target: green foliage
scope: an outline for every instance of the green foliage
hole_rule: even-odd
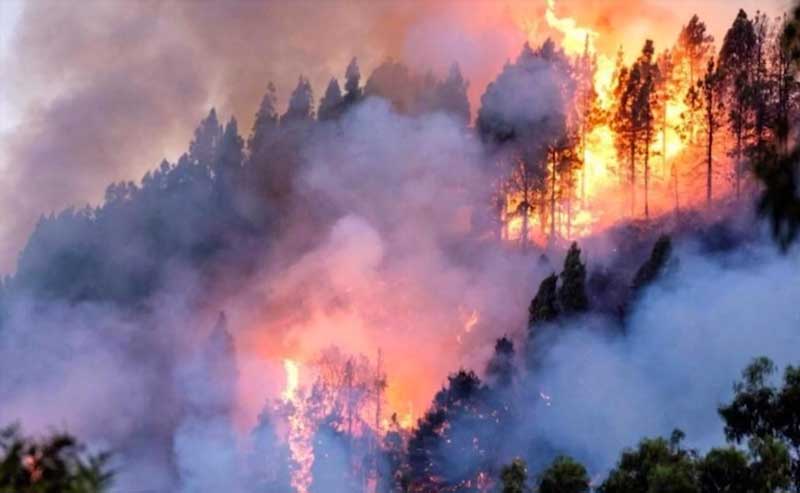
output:
[[[673,433],[673,438],[670,442],[663,438],[643,439],[636,449],[625,450],[616,466],[599,488],[600,493],[619,493],[660,492],[689,493],[697,491],[695,468],[693,454],[679,447],[682,433]]]
[[[500,476],[501,480],[501,493],[525,493],[530,491],[526,483],[528,479],[527,467],[524,461],[520,459],[514,459],[511,464],[502,468]]]
[[[752,462],[751,466],[752,484],[752,491],[760,493],[769,493],[777,491],[785,491],[792,483],[792,459],[786,445],[777,439],[770,437],[752,439],[749,444]]]
[[[590,479],[584,466],[569,457],[560,456],[543,472],[539,480],[539,493],[588,493],[590,490]]]
[[[682,447],[684,432],[675,429],[669,439],[660,437],[643,439],[636,448],[623,450],[617,463],[596,491],[602,493],[775,493],[800,490],[800,439],[800,367],[788,366],[785,371],[781,388],[777,388],[770,383],[776,371],[775,366],[769,358],[759,357],[742,371],[742,380],[734,385],[735,395],[732,402],[721,407],[719,411],[725,422],[725,432],[729,440],[737,442],[747,441],[748,452],[732,446],[712,449],[704,456]],[[589,493],[590,479],[584,466],[568,457],[558,457],[538,478],[538,493]],[[502,493],[526,493],[527,473],[524,462],[518,459],[501,470],[500,479]]]
[[[758,485],[772,491],[776,488],[782,488],[785,482],[792,482],[795,488],[800,488],[800,404],[800,369],[789,365],[784,372],[782,386],[778,388],[770,380],[777,371],[772,361],[763,356],[754,360],[742,373],[742,380],[734,384],[734,397],[731,402],[720,407],[719,413],[725,422],[725,434],[729,440],[739,443],[747,440],[754,463],[754,480]]]
[[[748,493],[751,483],[751,475],[746,454],[740,450],[732,447],[711,449],[705,457],[698,461],[697,470],[700,489],[703,493]]]
[[[45,439],[35,440],[22,437],[15,426],[0,430],[0,488],[0,493],[100,493],[109,490],[113,475],[107,467],[109,454],[87,455],[73,437],[65,434],[55,434]]]
[[[775,436],[776,432],[774,417],[774,411],[776,407],[776,389],[769,384],[768,380],[775,372],[774,364],[767,358],[762,357],[754,360],[742,373],[742,381],[735,383],[734,388],[735,396],[731,403],[721,406],[718,411],[725,422],[725,433],[727,438],[738,443],[747,438],[754,437],[763,438]]]

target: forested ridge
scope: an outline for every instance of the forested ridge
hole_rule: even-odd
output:
[[[120,342],[154,371],[147,383],[156,391],[128,396],[164,405],[167,411],[118,434],[118,441],[165,463],[165,476],[183,491],[354,493],[524,492],[559,493],[715,493],[800,491],[800,369],[788,364],[781,375],[772,359],[756,354],[717,411],[726,443],[697,449],[686,446],[683,430],[629,444],[609,470],[581,464],[592,451],[557,442],[531,422],[553,423],[570,410],[542,382],[553,369],[553,348],[563,351],[582,330],[621,353],[642,334],[640,313],[653,305],[652,295],[672,296],[699,266],[698,256],[713,264],[743,270],[767,257],[761,231],[766,223],[782,255],[790,255],[800,224],[800,199],[797,188],[800,31],[800,8],[789,18],[774,21],[741,11],[717,49],[696,15],[684,27],[674,48],[658,53],[650,40],[630,65],[620,53],[614,72],[612,106],[598,104],[591,82],[597,63],[590,52],[571,58],[550,39],[534,49],[528,43],[485,90],[474,116],[467,95],[468,84],[456,64],[441,78],[387,59],[363,82],[356,58],[345,67],[343,86],[333,77],[318,102],[308,80],[300,76],[283,113],[279,113],[277,89],[269,82],[250,131],[241,131],[234,116],[223,123],[213,108],[199,124],[187,149],[174,163],[164,160],[138,182],[111,183],[101,204],[43,215],[0,290],[0,336],[18,333],[23,313],[46,313],[64,329],[41,336],[58,348],[61,334],[71,344],[69,323],[102,313],[92,335]],[[440,131],[452,142],[462,143],[482,166],[470,180],[437,168],[441,175],[453,177],[454,198],[477,182],[483,191],[465,214],[467,226],[436,233],[457,266],[500,253],[536,266],[537,278],[519,328],[509,327],[475,368],[456,368],[410,426],[397,413],[381,416],[384,395],[392,380],[377,361],[331,349],[319,356],[317,377],[308,387],[264,404],[242,462],[223,454],[187,466],[180,452],[189,449],[223,450],[230,445],[237,376],[236,343],[224,312],[195,345],[186,365],[173,364],[169,355],[184,342],[179,332],[149,339],[169,315],[226,309],[216,304],[263,278],[281,286],[271,273],[284,273],[336,237],[347,202],[318,184],[346,168],[314,175],[314,165],[351,153],[371,161],[366,141],[386,139],[392,151],[418,129]],[[0,492],[113,492],[114,456],[85,449],[67,434],[30,438],[14,426],[0,431]],[[617,165],[612,172],[630,213],[600,233],[577,236],[588,131],[600,119],[613,131]],[[678,133],[688,142],[678,164],[653,170],[666,154],[666,132]],[[383,200],[398,194],[404,175],[390,173],[373,178]],[[305,464],[292,434],[299,419],[314,426],[302,429],[313,460]],[[666,105],[680,88],[685,105],[678,120],[668,122]],[[653,213],[651,180],[658,181],[670,200]],[[610,245],[604,259],[586,258],[585,245]],[[392,211],[376,210],[389,225],[406,205],[398,200]],[[345,142],[365,121],[376,133]],[[347,303],[348,284],[330,305],[330,312]],[[26,380],[21,371],[0,385],[5,391]],[[453,149],[421,149],[435,161]],[[413,232],[379,227],[413,243]],[[62,348],[67,360],[84,357],[70,345]],[[323,253],[332,257],[346,246],[335,242]],[[412,177],[433,173],[429,168],[411,166]],[[403,243],[386,254],[408,254]],[[127,330],[111,334],[119,318]],[[309,307],[301,294],[295,310]],[[224,474],[202,476],[217,467]]]

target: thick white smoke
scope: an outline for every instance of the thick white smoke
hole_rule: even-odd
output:
[[[795,280],[800,272],[797,251],[783,257],[766,241],[725,255],[709,256],[690,244],[682,245],[676,253],[681,265],[675,274],[649,288],[632,312],[625,335],[609,336],[602,321],[585,320],[561,329],[563,334],[547,355],[543,372],[538,378],[541,391],[550,396],[550,402],[536,398],[531,421],[533,433],[546,438],[555,448],[576,455],[599,473],[612,465],[623,447],[633,446],[645,436],[668,435],[675,427],[686,431],[688,445],[703,449],[724,443],[723,424],[716,412],[718,406],[732,397],[732,385],[746,365],[756,356],[764,355],[773,359],[778,367],[797,363],[800,340],[798,300],[800,289]]]

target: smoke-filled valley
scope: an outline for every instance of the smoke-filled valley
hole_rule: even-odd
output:
[[[117,74],[97,99],[90,83],[77,92],[99,106],[85,108],[88,131],[64,131],[68,107],[37,107],[38,125],[10,134],[9,169],[21,196],[12,197],[8,233],[35,207],[41,214],[0,289],[0,491],[365,493],[514,492],[680,492],[796,491],[800,486],[800,392],[798,312],[798,158],[800,11],[739,12],[719,35],[691,13],[670,31],[635,38],[631,15],[648,11],[647,2],[608,2],[589,20],[550,0],[534,5],[476,3],[475,13],[457,3],[411,13],[407,7],[341,3],[342,39],[381,39],[372,52],[359,45],[327,57],[341,64],[327,84],[320,86],[316,59],[295,40],[293,63],[274,64],[277,82],[218,77],[214,83],[262,89],[256,108],[225,99],[204,115],[178,157],[151,166],[141,179],[113,181],[97,204],[60,208],[60,200],[90,201],[92,176],[82,179],[87,196],[78,200],[57,168],[61,151],[72,172],[93,169],[108,143],[124,135],[125,147],[108,165],[119,166],[141,146],[143,157],[165,142],[182,110],[162,108],[145,120],[153,129],[127,132],[126,118],[91,115],[120,110],[139,122],[135,91]],[[272,3],[265,11],[234,3],[236,22],[257,23],[260,14],[282,34],[296,7]],[[390,56],[402,26],[415,34],[405,44],[423,52],[427,41],[438,40],[427,64]],[[202,84],[149,88],[178,106],[215,94]],[[139,11],[106,37],[121,45],[140,35]],[[188,53],[196,33],[182,25],[165,54]],[[518,42],[507,60],[461,59],[487,45],[486,53],[501,53],[509,39]],[[203,25],[211,21],[180,2],[160,8]],[[480,14],[515,35],[477,36]],[[96,125],[115,138],[90,142]],[[374,34],[368,27],[385,26],[392,36]],[[191,77],[211,78],[206,66]],[[131,59],[144,67],[145,53]]]

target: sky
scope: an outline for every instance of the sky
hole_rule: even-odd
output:
[[[22,0],[0,0],[0,67],[6,59],[9,51],[13,33],[23,8]],[[11,87],[4,85],[5,78],[0,77],[0,132],[7,131],[13,127],[16,118],[10,103],[11,95]],[[0,156],[2,156],[2,148],[0,148]]]
[[[114,1],[85,0],[77,10],[72,3],[55,0],[0,0],[0,209],[0,274],[13,272],[17,254],[39,216],[71,205],[98,204],[107,185],[114,180],[137,180],[164,157],[174,160],[186,146],[195,125],[212,105],[226,118],[235,114],[245,135],[268,81],[276,82],[279,99],[284,102],[300,74],[309,78],[318,98],[331,76],[342,77],[350,57],[358,57],[364,76],[388,55],[415,67],[442,71],[456,60],[469,80],[473,112],[485,85],[492,80],[506,60],[515,56],[526,37],[523,27],[543,36],[545,0],[525,0],[410,2],[370,2],[365,0],[269,2],[172,1],[168,0]],[[681,27],[696,10],[719,41],[740,7],[752,13],[760,9],[775,17],[790,0],[593,0],[556,0],[559,16],[574,16],[579,23],[604,26],[600,47],[613,52],[622,41],[633,54],[648,36],[655,38],[657,47],[673,41]]]

